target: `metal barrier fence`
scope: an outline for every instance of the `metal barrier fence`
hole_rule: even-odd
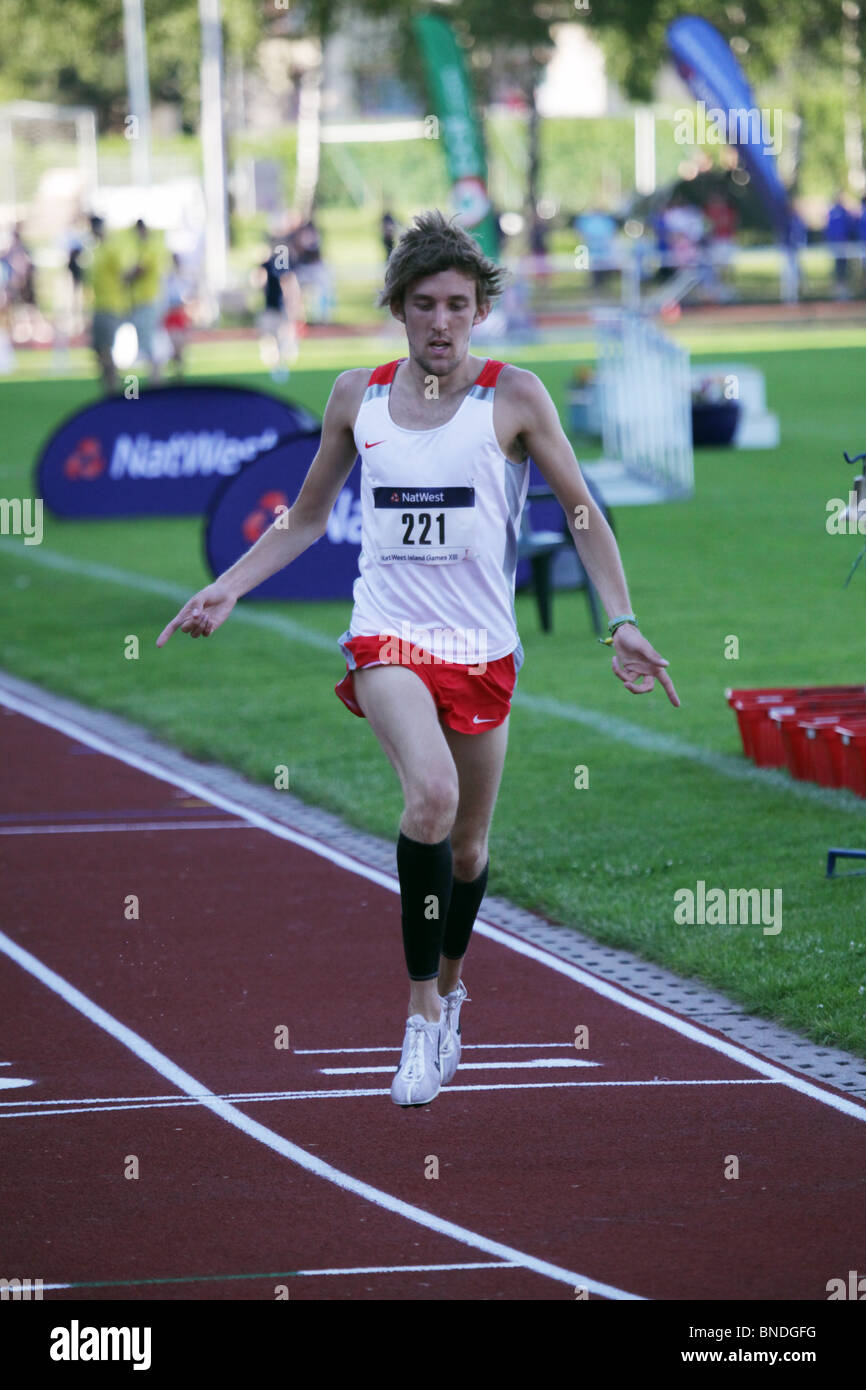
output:
[[[671,498],[689,496],[695,489],[692,440],[690,363],[688,350],[671,340],[648,319],[623,310],[598,310],[594,316],[598,348],[598,383],[604,457],[659,488],[663,496]]]

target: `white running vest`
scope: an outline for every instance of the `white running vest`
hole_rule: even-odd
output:
[[[361,461],[362,544],[351,625],[342,638],[389,634],[430,651],[437,659],[471,665],[482,660],[491,662],[514,652],[517,669],[524,659],[514,614],[514,587],[520,519],[529,483],[529,463],[515,464],[504,458],[493,429],[494,386],[504,363],[489,360],[450,421],[431,430],[415,431],[396,425],[389,414],[389,394],[399,361],[374,369],[353,428]]]

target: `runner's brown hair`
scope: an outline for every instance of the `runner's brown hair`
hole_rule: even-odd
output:
[[[384,286],[378,298],[378,305],[402,309],[405,294],[416,281],[445,270],[454,269],[475,279],[478,308],[483,307],[502,292],[506,272],[486,256],[472,236],[453,220],[448,220],[438,209],[417,215],[413,224],[402,236],[392,252],[387,263]]]

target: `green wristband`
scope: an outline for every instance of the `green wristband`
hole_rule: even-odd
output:
[[[612,645],[614,636],[619,627],[627,623],[638,626],[636,617],[632,614],[628,614],[609,621],[608,625],[609,635],[607,638],[598,638],[599,643],[605,645]]]
[[[629,621],[637,626],[637,619],[633,613],[629,613],[609,621],[608,625],[609,635],[613,635],[617,627]]]

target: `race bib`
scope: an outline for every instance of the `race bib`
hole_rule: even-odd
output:
[[[379,486],[373,488],[373,546],[378,563],[409,561],[428,563],[454,563],[471,557],[475,514],[475,489],[471,487],[436,487],[428,488]]]

